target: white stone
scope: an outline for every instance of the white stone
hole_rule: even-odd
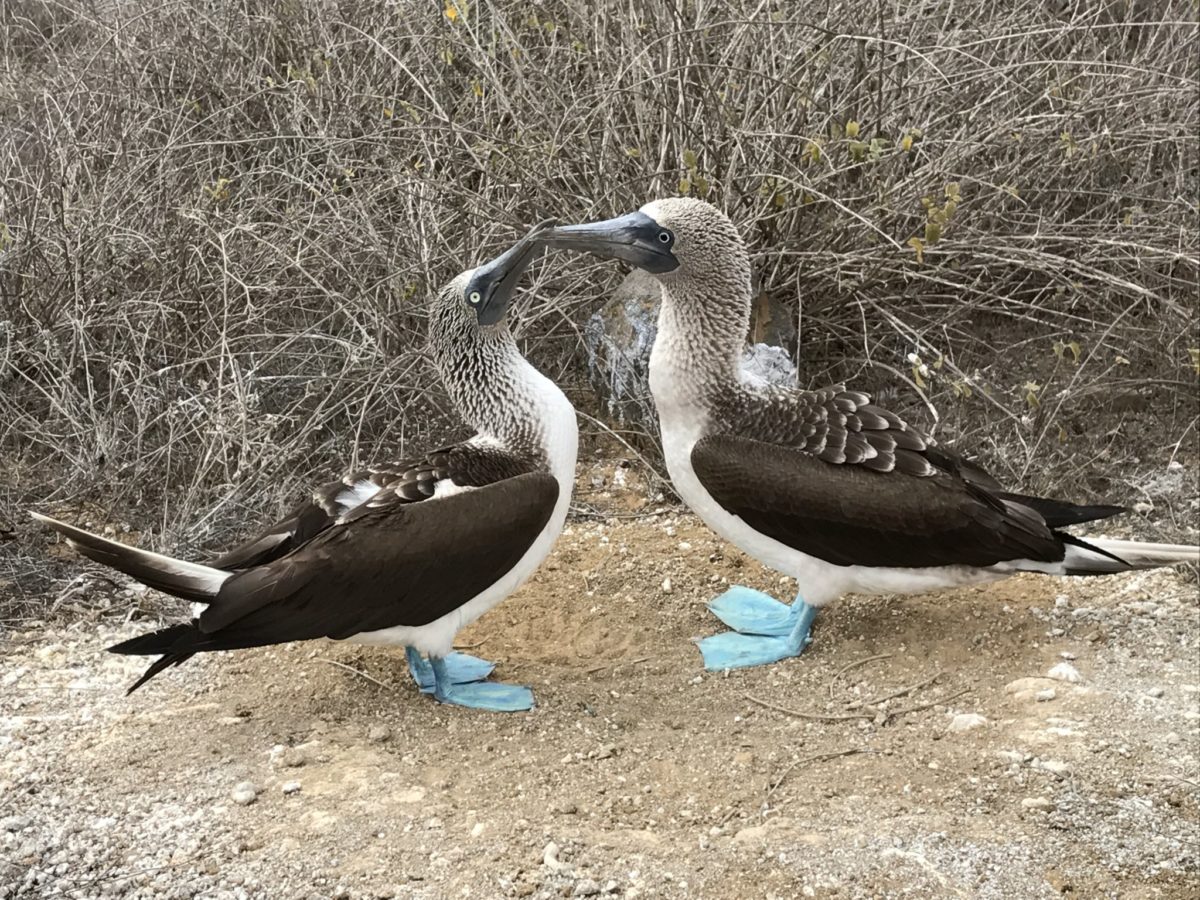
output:
[[[234,789],[231,795],[231,799],[239,805],[246,806],[256,802],[258,792],[255,786],[251,782],[245,781],[238,784]]]
[[[948,726],[948,730],[952,732],[964,732],[985,725],[988,721],[985,716],[975,713],[961,713],[954,716],[951,720]]]
[[[1069,662],[1064,661],[1055,665],[1048,671],[1047,677],[1060,681],[1073,684],[1082,681],[1082,677],[1078,670]]]

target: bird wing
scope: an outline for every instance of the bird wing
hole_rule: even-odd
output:
[[[930,466],[928,471],[897,462],[883,469],[868,464],[878,457],[862,458],[861,444],[852,439],[817,442],[813,450],[725,434],[706,437],[696,444],[690,457],[697,477],[716,502],[759,532],[797,550],[834,564],[900,568],[954,565],[985,566],[1012,559],[1062,560],[1063,543],[1034,509],[997,496],[980,484]],[[897,445],[892,452],[897,460],[909,454],[923,460],[922,454]],[[846,435],[863,435],[863,430],[840,429]]]
[[[292,553],[230,576],[197,621],[203,637],[188,648],[189,652],[238,648],[323,637],[343,639],[359,633],[399,626],[423,626],[462,606],[508,573],[524,555],[548,523],[560,493],[557,480],[548,473],[534,471],[421,503],[404,498],[405,482],[383,489]]]
[[[894,413],[871,403],[868,395],[836,385],[815,391],[776,389],[741,391],[727,398],[729,409],[717,409],[712,421],[723,423],[726,432],[772,444],[799,449],[829,464],[861,466],[876,472],[901,472],[917,476],[931,476],[938,471],[926,454],[933,442]]]
[[[390,490],[392,503],[415,503],[431,498],[440,485],[460,487],[480,487],[536,470],[533,460],[475,441],[468,441],[457,445],[440,448],[422,456],[376,465],[349,473],[343,478],[318,486],[310,497],[264,531],[211,561],[213,567],[226,570],[248,569],[281,558],[308,543],[331,526],[342,516],[368,501],[385,488]]]

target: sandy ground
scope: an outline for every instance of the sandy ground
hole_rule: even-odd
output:
[[[704,675],[692,639],[718,630],[703,604],[727,583],[745,583],[790,598],[795,588],[717,540],[695,518],[675,513],[575,522],[530,584],[460,637],[476,653],[499,661],[498,678],[532,684],[539,704],[530,714],[496,715],[440,706],[413,690],[398,652],[316,642],[193,660],[127,699],[122,693],[144,662],[105,654],[101,648],[155,623],[96,620],[15,635],[0,651],[0,897],[116,896],[320,898],[551,897],[1195,897],[1200,889],[1200,620],[1194,576],[1174,570],[1100,579],[1021,578],[991,587],[918,597],[845,599],[822,614],[806,655],[769,668]],[[114,606],[130,608],[129,594],[95,579],[81,590],[112,593]]]

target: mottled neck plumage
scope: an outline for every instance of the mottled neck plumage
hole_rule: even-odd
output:
[[[750,323],[751,303],[751,283],[749,257],[739,239],[722,258],[714,258],[700,269],[659,276],[663,286],[663,300],[659,315],[658,334],[651,360],[651,386],[657,381],[674,396],[709,407],[711,397],[727,392],[740,381],[740,363]]]
[[[522,356],[505,322],[489,327],[479,326],[473,313],[462,299],[462,288],[465,278],[460,276],[438,295],[431,308],[429,326],[429,346],[433,360],[454,405],[465,422],[481,434],[497,439],[513,449],[542,455],[541,439],[542,397],[529,389],[530,380],[543,378]]]

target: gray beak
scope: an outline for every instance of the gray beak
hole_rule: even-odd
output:
[[[465,296],[470,306],[475,310],[479,324],[485,326],[495,325],[504,318],[516,286],[526,268],[542,247],[540,236],[554,224],[554,220],[547,220],[535,226],[503,254],[477,268],[465,288]]]
[[[652,217],[640,212],[635,212],[619,217],[593,223],[556,227],[552,228],[541,236],[541,241],[548,246],[581,252],[588,252],[607,259],[620,259],[648,272],[658,274],[672,271],[680,265],[672,250],[674,237],[670,231],[661,227]]]

